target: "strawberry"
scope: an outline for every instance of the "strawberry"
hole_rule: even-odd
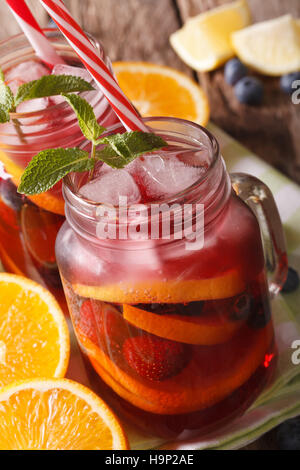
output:
[[[152,381],[162,381],[178,374],[187,363],[187,350],[185,346],[179,343],[152,336],[148,335],[144,335],[126,339],[123,345],[123,356],[131,367],[141,376]]]

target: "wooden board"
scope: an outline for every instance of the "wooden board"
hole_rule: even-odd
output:
[[[291,99],[280,90],[278,78],[271,78],[261,77],[264,82],[265,88],[264,104],[258,107],[246,106],[240,104],[234,96],[233,88],[225,83],[222,68],[212,73],[206,74],[198,74],[199,81],[208,93],[212,111],[212,118],[214,122],[265,160],[296,181],[300,183],[300,106],[292,103]],[[254,20],[259,21],[289,13],[300,18],[300,0],[248,0]],[[183,22],[188,18],[215,6],[226,3],[230,0],[177,0]]]

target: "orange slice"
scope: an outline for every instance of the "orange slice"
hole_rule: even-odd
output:
[[[60,215],[64,215],[64,201],[62,196],[57,196],[50,191],[37,195],[27,197],[38,206],[46,210]],[[0,161],[2,161],[7,172],[12,176],[12,180],[17,188],[20,183],[21,179],[24,169],[11,160],[4,152],[0,152]]]
[[[209,104],[206,94],[200,86],[184,74],[172,68],[144,62],[117,62],[113,64],[113,68],[119,83],[126,96],[131,100],[143,117],[160,116],[175,117],[189,120],[205,126],[209,119]]]
[[[0,392],[0,450],[119,450],[128,449],[128,441],[123,429],[117,418],[102,399],[87,388],[75,382],[64,379],[34,379],[17,383],[4,388]]]
[[[123,318],[136,327],[141,329],[149,333],[168,339],[189,344],[200,345],[211,345],[223,343],[229,340],[240,328],[243,323],[242,321],[231,321],[226,314],[214,315],[202,313],[198,316],[186,316],[173,314],[169,315],[160,315],[150,312],[128,305],[123,305]]]
[[[155,281],[146,281],[133,284],[126,283],[112,284],[97,286],[91,286],[80,284],[74,284],[73,287],[76,293],[80,296],[108,302],[124,304],[153,303],[186,303],[194,301],[223,299],[235,296],[244,290],[244,283],[238,271],[232,270],[218,277],[195,280],[181,280]]]
[[[63,217],[53,213],[43,211],[39,207],[25,204],[22,208],[21,213],[21,224],[22,232],[26,246],[33,259],[39,263],[42,266],[49,268],[57,268],[55,253],[55,243],[58,232],[61,226],[64,221]]]
[[[94,368],[101,378],[119,395],[141,409],[158,414],[174,414],[187,413],[207,408],[223,400],[246,382],[263,362],[274,337],[272,322],[260,330],[253,330],[246,326],[241,333],[235,336],[231,341],[224,344],[210,347],[196,346],[191,347],[191,358],[189,363],[179,374],[161,382],[149,381],[140,377],[120,356],[118,365],[114,362],[99,348],[88,339],[81,337],[82,344],[86,351]]]
[[[55,299],[48,291],[38,284],[24,277],[0,272],[0,388],[17,380],[43,376],[54,377],[63,377],[67,370],[70,349],[68,328],[64,316]]]

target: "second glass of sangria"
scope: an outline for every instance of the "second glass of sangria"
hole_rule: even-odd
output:
[[[17,108],[17,112],[11,115],[11,122],[0,125],[0,159],[10,177],[9,179],[0,179],[0,258],[7,271],[27,276],[44,285],[52,291],[66,311],[65,301],[55,257],[55,240],[59,229],[64,221],[64,202],[61,192],[61,183],[46,193],[28,198],[17,193],[17,187],[24,169],[32,158],[42,150],[59,147],[79,147],[83,142],[84,138],[80,130],[75,114],[62,97],[51,97],[22,102]],[[15,94],[20,85],[53,73],[80,76],[91,83],[91,78],[88,72],[82,68],[74,51],[57,30],[49,29],[45,33],[58,52],[65,60],[67,65],[56,65],[52,71],[38,58],[24,35],[20,34],[0,42],[0,66],[4,73],[6,82]],[[115,114],[101,92],[97,90],[81,94],[93,107],[99,123],[106,127],[118,122]],[[111,66],[100,45],[90,38],[99,49],[108,66]]]

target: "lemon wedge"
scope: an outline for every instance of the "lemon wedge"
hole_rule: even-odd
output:
[[[239,58],[246,64],[262,74],[274,76],[278,76],[300,70],[300,21],[295,19],[290,15],[286,15],[275,19],[255,24],[240,31],[232,33],[232,43],[235,51]]]
[[[251,14],[246,0],[240,0],[216,8],[192,18],[179,30],[171,35],[170,42],[174,50],[186,64],[199,71],[208,71],[213,70],[235,55],[231,42],[231,34],[247,26],[251,23]]]

